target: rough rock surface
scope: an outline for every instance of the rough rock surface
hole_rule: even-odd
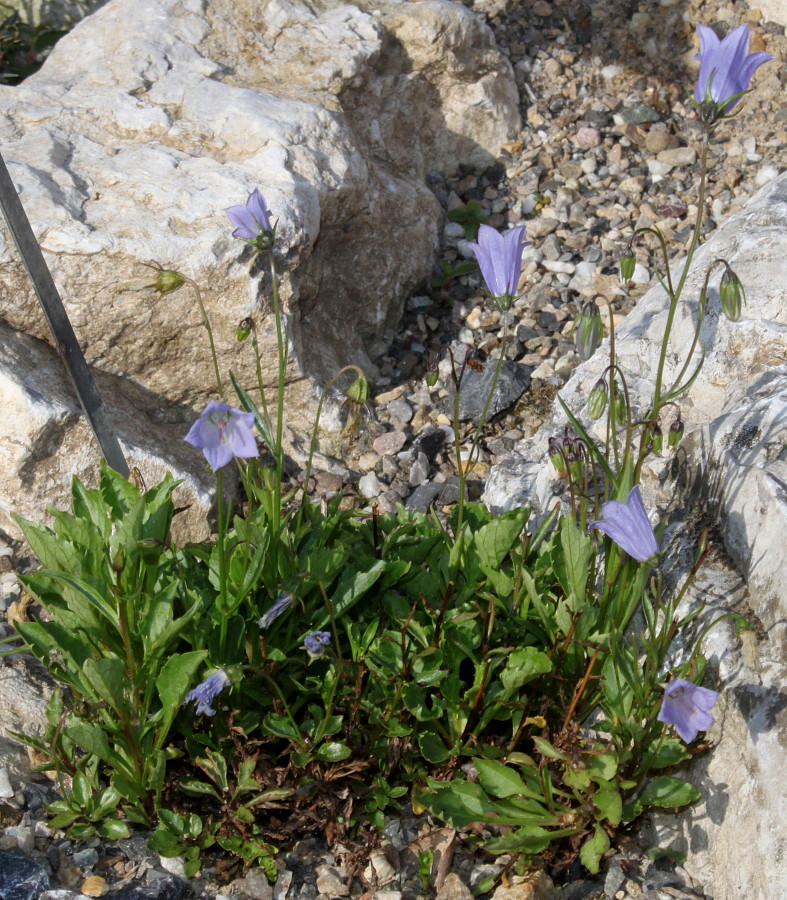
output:
[[[782,176],[759,191],[741,212],[731,217],[698,252],[676,318],[667,361],[666,385],[676,376],[693,336],[697,297],[708,265],[719,256],[728,260],[744,284],[748,300],[739,323],[731,323],[719,313],[717,278],[711,280],[710,305],[700,335],[707,356],[700,376],[679,402],[687,433],[677,452],[670,458],[651,458],[642,474],[646,505],[669,519],[667,561],[679,552],[688,568],[699,528],[710,525],[735,568],[712,562],[694,586],[692,602],[710,601],[701,621],[706,625],[727,610],[748,615],[757,628],[740,642],[722,625],[712,632],[705,650],[719,679],[724,699],[712,737],[718,744],[704,762],[689,769],[686,776],[704,789],[702,802],[676,819],[656,819],[659,843],[689,852],[686,868],[719,900],[732,900],[742,895],[777,896],[787,889],[786,788],[781,774],[787,743],[787,715],[783,686],[787,678],[787,604],[784,535],[787,531],[787,296],[784,283],[784,259],[787,252],[787,176]],[[558,408],[551,422],[492,470],[484,498],[498,511],[528,502],[544,510],[560,490],[546,455],[546,441],[566,420]],[[616,331],[617,355],[637,410],[643,410],[651,393],[668,304],[661,288],[652,289]],[[588,394],[608,362],[607,344],[578,369],[560,394],[571,410],[590,424],[584,411]]]
[[[188,285],[160,300],[152,293],[114,293],[113,286],[146,275],[142,263],[154,260],[184,272],[200,284],[215,334],[221,372],[232,369],[245,386],[257,383],[250,348],[235,341],[235,327],[247,315],[257,317],[264,379],[270,386],[276,374],[269,278],[232,235],[222,209],[244,201],[252,189],[262,186],[278,226],[279,265],[291,343],[287,412],[290,424],[301,425],[312,405],[311,376],[329,377],[351,361],[373,371],[371,360],[388,345],[408,292],[430,272],[441,209],[422,179],[429,170],[491,160],[518,125],[517,94],[510,65],[495,48],[489,29],[461,5],[442,0],[414,4],[392,0],[372,9],[329,2],[316,10],[304,3],[215,0],[115,0],[87,18],[59,43],[40,71],[17,88],[0,87],[0,135],[4,155],[90,364],[115,379],[108,405],[123,441],[135,443],[126,433],[143,430],[160,466],[170,466],[171,439],[157,423],[182,426],[215,390],[208,347],[195,299]],[[0,236],[0,315],[14,329],[49,341],[43,316],[5,230]],[[16,446],[18,462],[34,474],[56,447],[39,439],[36,452]],[[137,390],[143,391],[155,428],[126,419]],[[28,491],[56,504],[63,495],[50,493],[50,475],[31,477]],[[4,495],[2,506],[15,507],[17,496]],[[3,443],[19,440],[7,426]],[[196,451],[191,469],[202,469]]]

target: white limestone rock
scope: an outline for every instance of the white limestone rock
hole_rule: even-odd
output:
[[[718,900],[787,895],[787,789],[782,775],[787,742],[787,713],[782,689],[787,679],[787,553],[787,291],[784,260],[787,256],[787,174],[763,187],[740,212],[730,218],[698,252],[676,318],[666,366],[666,384],[671,386],[692,340],[698,296],[708,265],[719,256],[728,260],[744,284],[748,299],[738,323],[731,323],[719,312],[718,273],[711,282],[710,303],[700,335],[707,354],[701,374],[679,402],[687,433],[675,454],[646,461],[642,484],[646,506],[668,520],[662,565],[675,577],[692,566],[699,529],[709,525],[720,538],[733,569],[718,561],[703,568],[688,602],[711,601],[701,621],[708,624],[726,610],[748,615],[758,630],[740,640],[724,625],[712,630],[705,648],[711,675],[718,677],[722,697],[711,739],[719,742],[710,753],[685,773],[704,793],[700,803],[679,816],[655,816],[656,842],[689,853],[685,868]],[[546,511],[561,490],[547,456],[547,439],[561,430],[567,419],[557,406],[551,421],[491,471],[485,494],[487,505],[499,511],[526,503]],[[648,292],[616,331],[617,355],[637,410],[643,413],[651,396],[668,304],[660,286]],[[576,371],[560,394],[567,405],[599,439],[603,422],[591,423],[585,410],[588,395],[609,361],[607,343]]]
[[[257,382],[250,346],[235,341],[235,327],[245,316],[254,315],[261,343],[263,379],[271,389],[277,370],[268,273],[233,236],[223,211],[261,187],[277,224],[277,253],[290,346],[286,408],[288,426],[306,432],[315,403],[311,377],[325,380],[349,362],[374,373],[373,359],[386,349],[400,318],[404,297],[430,273],[442,215],[423,178],[431,170],[449,171],[457,162],[489,163],[518,128],[517,93],[509,64],[494,46],[490,30],[465,7],[445,0],[347,5],[335,0],[319,6],[280,0],[114,0],[81,22],[59,42],[40,71],[17,87],[0,87],[0,140],[3,154],[90,364],[113,379],[107,405],[116,422],[143,431],[151,454],[162,460],[215,391],[209,349],[195,299],[189,285],[160,299],[149,293],[116,293],[113,286],[145,276],[150,260],[183,272],[199,283],[213,326],[222,374],[231,369],[250,390]],[[6,230],[0,230],[0,315],[11,328],[47,342],[52,338]],[[72,448],[81,445],[71,416],[54,412],[49,426]],[[52,503],[51,479],[32,478],[27,488],[31,505]],[[149,420],[127,422],[141,390]],[[5,427],[0,452],[14,458],[16,436]],[[147,424],[151,419],[169,422],[178,438]],[[0,507],[11,510],[16,496],[0,495]],[[192,470],[201,463],[199,452],[189,448]]]

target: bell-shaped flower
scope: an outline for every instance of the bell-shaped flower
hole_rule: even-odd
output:
[[[517,291],[521,270],[522,249],[531,242],[525,242],[525,226],[517,226],[502,234],[493,228],[482,224],[478,230],[478,242],[470,244],[475,254],[487,287],[490,293],[498,302],[502,308],[506,309],[510,306]]]
[[[271,608],[265,612],[257,622],[258,625],[261,630],[267,630],[279,616],[289,609],[293,602],[293,595],[286,591],[280,591],[275,602]]]
[[[688,744],[695,739],[699,731],[707,731],[715,721],[710,712],[718,697],[717,692],[694,684],[684,679],[678,678],[670,682],[665,690],[661,708],[657,720],[674,726],[680,738]]]
[[[255,189],[250,195],[245,205],[237,205],[227,208],[225,211],[232,225],[236,226],[232,235],[249,241],[255,241],[261,233],[268,235],[273,231],[270,219],[270,214],[264,198],[259,189]]]
[[[330,632],[319,631],[315,630],[307,634],[304,640],[304,647],[311,658],[321,658],[330,644],[331,636]]]
[[[215,716],[215,710],[210,707],[212,702],[230,682],[230,678],[223,669],[218,669],[188,693],[185,699],[186,702],[195,701],[197,715]]]
[[[749,28],[747,24],[740,25],[721,41],[712,28],[698,23],[697,30],[700,42],[700,52],[694,57],[700,60],[700,70],[694,93],[695,100],[701,105],[710,100],[718,106],[717,116],[728,113],[746,90],[753,74],[760,65],[774,58],[771,54],[763,51],[749,53]]]
[[[254,413],[245,413],[227,404],[211,401],[186,435],[185,440],[196,448],[201,449],[214,472],[235,458],[244,458],[257,457],[259,454],[252,428],[254,420]]]
[[[640,494],[639,486],[635,485],[631,490],[625,503],[612,500],[603,504],[601,510],[602,519],[590,522],[588,527],[597,528],[609,537],[628,554],[642,563],[660,551]]]

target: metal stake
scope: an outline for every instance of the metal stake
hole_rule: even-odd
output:
[[[107,416],[106,411],[59,294],[4,161],[0,154],[0,206],[24,265],[32,282],[62,360],[71,378],[84,413],[101,451],[109,466],[128,479],[129,468],[118,440]]]

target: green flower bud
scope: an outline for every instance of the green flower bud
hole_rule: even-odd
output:
[[[429,387],[434,387],[437,382],[439,378],[439,372],[436,370],[431,370],[426,373],[425,378],[426,382]]]
[[[369,391],[368,383],[364,375],[359,371],[358,377],[349,386],[346,393],[347,399],[353,402],[360,403],[367,403]]]
[[[173,292],[183,285],[186,279],[184,275],[175,270],[159,269],[154,287],[159,293],[160,296]]]
[[[239,342],[244,342],[249,336],[253,328],[253,321],[251,317],[247,317],[239,323],[236,329],[236,340]]]
[[[574,335],[577,352],[581,360],[588,360],[594,353],[603,339],[604,329],[598,308],[594,301],[588,301],[581,310],[574,323]]]
[[[626,282],[630,281],[634,273],[636,265],[636,257],[630,244],[624,251],[619,260],[620,272],[620,277],[621,281]]]
[[[615,405],[616,419],[618,423],[624,423],[626,419],[626,409],[625,396],[620,386],[616,382],[615,387]]]
[[[663,432],[661,427],[658,423],[653,430],[652,445],[653,452],[657,455],[661,456],[663,449]]]
[[[746,302],[745,292],[742,283],[731,267],[727,266],[721,279],[719,289],[722,311],[731,322],[737,322],[740,318],[742,305]]]
[[[683,435],[685,427],[679,415],[674,422],[670,426],[668,433],[668,446],[670,449],[674,449],[680,441]]]
[[[608,387],[605,379],[601,378],[597,382],[591,391],[588,400],[588,411],[592,419],[599,420],[606,410],[608,399]]]
[[[559,475],[564,475],[566,471],[565,459],[561,449],[560,441],[553,437],[550,438],[548,443],[550,459]]]

